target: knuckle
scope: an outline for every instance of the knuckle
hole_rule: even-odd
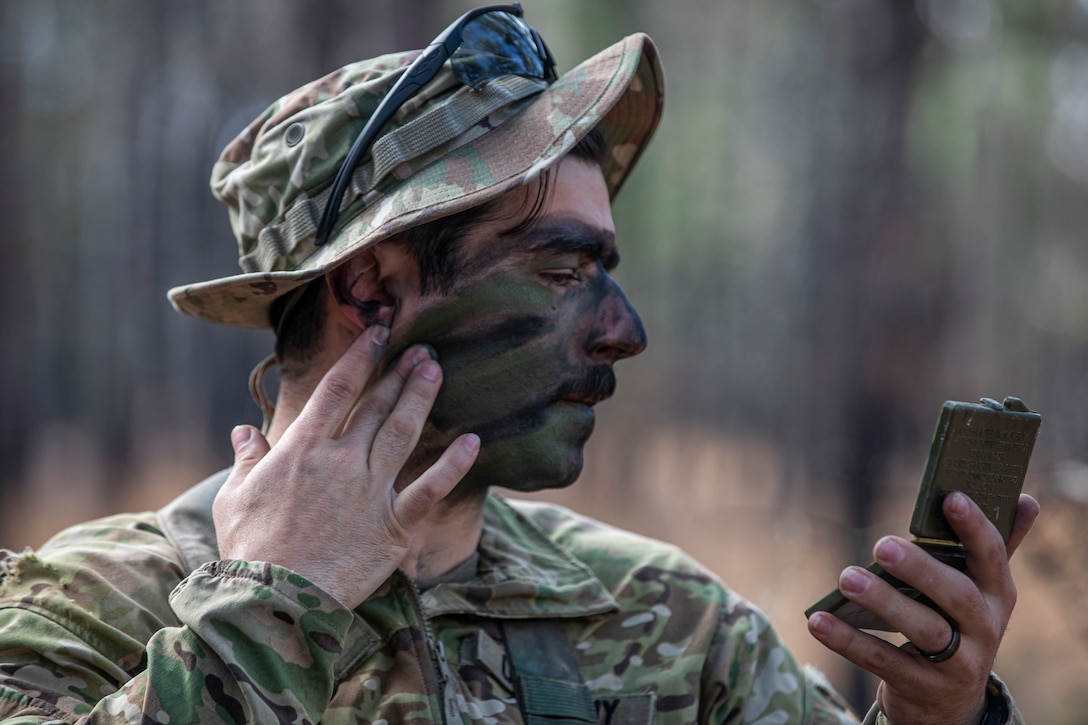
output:
[[[436,498],[427,487],[417,487],[408,498],[402,501],[400,513],[401,524],[409,526],[418,521],[423,519],[433,506]]]
[[[356,381],[349,376],[336,374],[329,374],[322,383],[327,396],[338,402],[348,402],[354,399],[359,393],[359,387]]]
[[[287,462],[292,465],[298,465],[294,452],[310,451],[318,448],[323,441],[322,437],[315,431],[305,428],[300,428],[293,429],[290,443],[292,450],[292,455],[287,456]]]
[[[986,604],[981,594],[978,589],[972,587],[969,591],[955,590],[951,592],[950,597],[951,611],[957,612],[961,612],[965,615],[972,618],[977,618],[987,609]]]
[[[387,430],[394,441],[409,441],[414,439],[418,432],[419,427],[415,421],[404,416],[398,415],[392,415],[387,422]]]
[[[394,409],[393,403],[386,398],[380,395],[375,394],[366,396],[359,404],[359,410],[364,413],[383,419],[388,418]]]
[[[265,452],[257,449],[256,446],[248,446],[238,452],[236,458],[236,464],[243,464],[241,465],[236,465],[232,475],[236,475],[241,480],[243,480],[253,468],[264,456]]]
[[[844,655],[849,659],[870,672],[879,672],[885,670],[889,663],[889,656],[880,646],[866,646],[872,643],[858,637],[848,645]]]
[[[376,396],[367,402],[372,411],[377,415],[383,418],[388,418],[393,412],[395,407],[393,402],[384,397]]]
[[[950,638],[950,624],[941,618],[931,617],[927,617],[926,624],[919,633],[920,637],[920,641],[934,644],[935,646],[927,649],[936,650],[942,649]]]
[[[218,519],[229,514],[232,508],[233,503],[231,495],[224,490],[222,490],[215,498],[212,505],[213,519]]]

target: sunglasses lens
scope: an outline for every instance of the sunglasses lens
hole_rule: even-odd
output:
[[[504,12],[489,12],[474,19],[462,30],[462,43],[450,60],[458,80],[478,91],[489,80],[504,75],[517,75],[532,78],[551,80],[545,68],[543,49],[539,47],[532,31],[520,18]]]

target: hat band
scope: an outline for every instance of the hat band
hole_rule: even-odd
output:
[[[499,109],[542,91],[549,86],[545,81],[510,75],[494,80],[478,92],[466,86],[456,91],[447,102],[435,106],[403,126],[377,140],[371,148],[373,163],[360,166],[353,176],[353,189],[357,194],[362,195],[376,188],[390,172],[402,164],[418,158],[446,143],[443,151],[461,146],[488,131],[490,127],[481,127],[478,135],[467,135],[480,122]],[[343,211],[351,202],[346,200],[339,211]],[[449,145],[454,140],[458,143]]]
[[[463,85],[447,101],[435,105],[411,121],[391,131],[374,143],[371,153],[372,161],[357,168],[352,178],[352,194],[345,194],[338,212],[342,212],[357,202],[360,197],[367,197],[390,173],[407,164],[405,177],[409,176],[439,157],[482,136],[505,119],[494,119],[485,126],[481,122],[501,109],[545,90],[548,85],[545,81],[510,75],[495,79],[478,92]],[[301,194],[286,212],[282,223],[264,227],[260,232],[253,252],[241,256],[239,262],[244,273],[295,270],[304,258],[318,249],[314,244],[319,219],[331,193],[331,187],[312,197]],[[374,199],[366,198],[368,205]]]

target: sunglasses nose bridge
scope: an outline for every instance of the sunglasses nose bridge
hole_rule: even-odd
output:
[[[496,77],[509,74],[542,80],[550,84],[557,79],[554,59],[541,35],[521,18],[509,13],[498,12],[477,17],[464,28],[462,43],[451,56],[451,63],[458,78],[461,82],[477,90]]]

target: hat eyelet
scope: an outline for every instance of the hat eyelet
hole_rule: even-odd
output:
[[[295,122],[286,129],[284,138],[287,146],[292,147],[298,144],[303,138],[305,134],[305,126],[300,122]]]

